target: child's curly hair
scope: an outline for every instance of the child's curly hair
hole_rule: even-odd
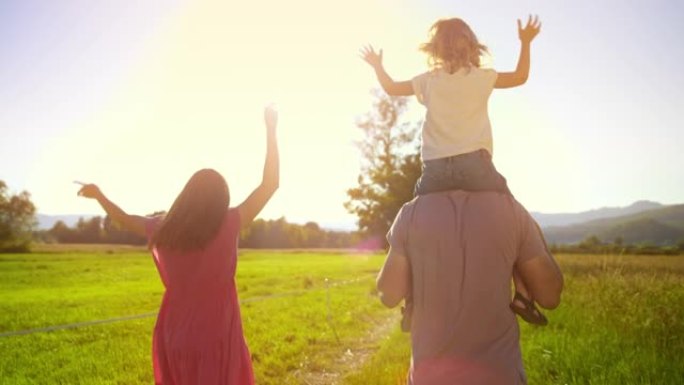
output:
[[[449,73],[453,73],[462,68],[481,67],[480,59],[483,54],[487,53],[487,47],[479,43],[478,39],[471,29],[462,19],[456,18],[437,20],[430,29],[431,40],[420,46],[420,50],[428,54],[428,64],[433,68],[441,67]]]

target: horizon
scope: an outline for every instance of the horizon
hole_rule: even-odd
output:
[[[640,204],[654,204],[659,207],[646,209],[645,211],[656,210],[667,207],[683,205],[684,203],[664,204],[663,203],[649,200],[639,200],[625,206],[607,206],[574,212],[546,212],[530,211],[531,216],[560,216],[589,214],[604,210],[622,210],[633,207]],[[275,220],[283,218],[289,223],[303,225],[309,222],[315,222],[323,229],[329,231],[351,232],[358,230],[358,226],[356,222],[320,222],[312,220],[300,221],[291,221],[285,216],[277,218],[260,218],[266,220]],[[80,213],[46,214],[37,212],[36,217],[38,224],[37,230],[48,230],[53,226],[43,227],[40,226],[40,216],[46,217],[57,220],[64,220],[67,216],[73,221],[80,219],[87,220],[94,217],[105,217],[107,213]],[[633,215],[629,213],[627,214],[620,214],[616,217]],[[611,218],[617,216],[611,215],[600,217]],[[73,223],[66,223],[69,227],[73,226]],[[581,222],[572,221],[572,224]]]
[[[12,192],[28,191],[40,214],[99,212],[95,203],[76,198],[75,180],[97,183],[112,200],[131,213],[144,214],[168,207],[194,170],[210,165],[227,178],[234,204],[248,195],[260,179],[265,151],[262,107],[273,99],[280,111],[281,187],[260,217],[267,219],[283,217],[294,223],[355,223],[357,218],[345,212],[346,189],[354,187],[361,159],[353,143],[361,137],[353,121],[371,108],[370,89],[378,86],[371,69],[357,57],[357,50],[367,43],[384,49],[386,70],[396,79],[408,79],[426,70],[425,57],[417,50],[435,19],[462,16],[492,53],[487,59],[497,71],[514,70],[519,43],[514,22],[530,13],[539,14],[544,27],[532,46],[531,76],[525,86],[511,90],[495,90],[489,104],[495,147],[494,160],[516,197],[531,211],[543,213],[572,213],[607,207],[622,207],[644,199],[668,205],[681,203],[684,196],[684,174],[676,169],[684,160],[679,144],[684,142],[678,108],[684,97],[684,77],[677,65],[684,57],[684,48],[678,41],[684,30],[679,20],[684,13],[684,4],[669,1],[635,4],[583,0],[570,4],[549,4],[541,1],[449,3],[441,0],[392,2],[385,0],[324,5],[304,0],[231,4],[177,0],[172,2],[118,2],[114,5],[76,1],[42,4],[8,1],[0,5],[0,29],[8,39],[0,43],[0,80],[6,86],[0,89],[0,176]],[[425,112],[411,97],[406,119],[419,121]]]

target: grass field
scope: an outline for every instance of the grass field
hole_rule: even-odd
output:
[[[408,336],[395,328],[389,337],[370,342],[367,335],[389,321],[396,311],[383,309],[375,297],[373,279],[384,258],[378,256],[307,252],[296,253],[251,251],[241,254],[237,277],[246,337],[253,355],[258,384],[332,384],[331,376],[306,377],[311,373],[347,373],[352,366],[354,372],[343,381],[348,384],[398,384],[405,378],[409,357]],[[522,349],[530,384],[679,384],[684,376],[684,257],[570,255],[558,257],[567,280],[562,305],[548,314],[551,324],[544,329],[522,325]],[[137,250],[102,250],[0,256],[0,333],[19,330],[155,312],[163,290],[148,254]],[[150,348],[154,316],[138,319],[57,331],[0,337],[0,384],[127,384],[152,383]],[[339,358],[380,345],[361,368]],[[325,278],[331,282],[354,281],[325,290]]]
[[[615,384],[654,384],[671,385],[684,383],[684,257],[678,256],[560,255],[558,259],[565,277],[565,288],[560,307],[547,313],[550,322],[547,327],[537,329],[521,322],[521,344],[529,384],[574,384],[578,385]],[[348,378],[348,384],[398,384],[405,379],[410,351],[408,336],[396,330],[360,372]]]
[[[241,306],[245,332],[252,353],[258,384],[299,384],[301,373],[334,368],[338,357],[350,349],[378,324],[384,322],[390,312],[382,308],[374,297],[374,276],[382,261],[382,256],[299,253],[271,253],[250,252],[240,255],[237,281],[241,299],[248,302]],[[108,253],[97,252],[14,255],[0,255],[0,333],[4,332],[154,312],[159,306],[162,288],[149,255],[139,252]],[[150,357],[151,335],[155,317],[52,332],[0,338],[0,384],[125,384],[152,383]],[[330,323],[328,317],[326,277],[331,283],[353,279],[360,280],[330,288]],[[266,298],[262,296],[284,293],[284,297]]]

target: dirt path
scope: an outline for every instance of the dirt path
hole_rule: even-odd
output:
[[[400,320],[400,316],[399,312],[392,312],[392,314],[386,318],[382,322],[372,329],[361,339],[354,346],[347,349],[335,361],[330,368],[315,370],[307,370],[299,371],[296,376],[302,385],[336,385],[340,384],[346,376],[361,369],[368,360],[379,347],[383,338],[388,336],[398,324]]]

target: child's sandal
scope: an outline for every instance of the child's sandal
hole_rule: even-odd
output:
[[[535,325],[544,326],[548,324],[548,320],[540,311],[536,306],[534,302],[525,297],[520,293],[516,292],[512,302],[509,305],[512,311],[517,314],[527,322]],[[523,307],[517,306],[515,301],[517,301],[523,304]]]

